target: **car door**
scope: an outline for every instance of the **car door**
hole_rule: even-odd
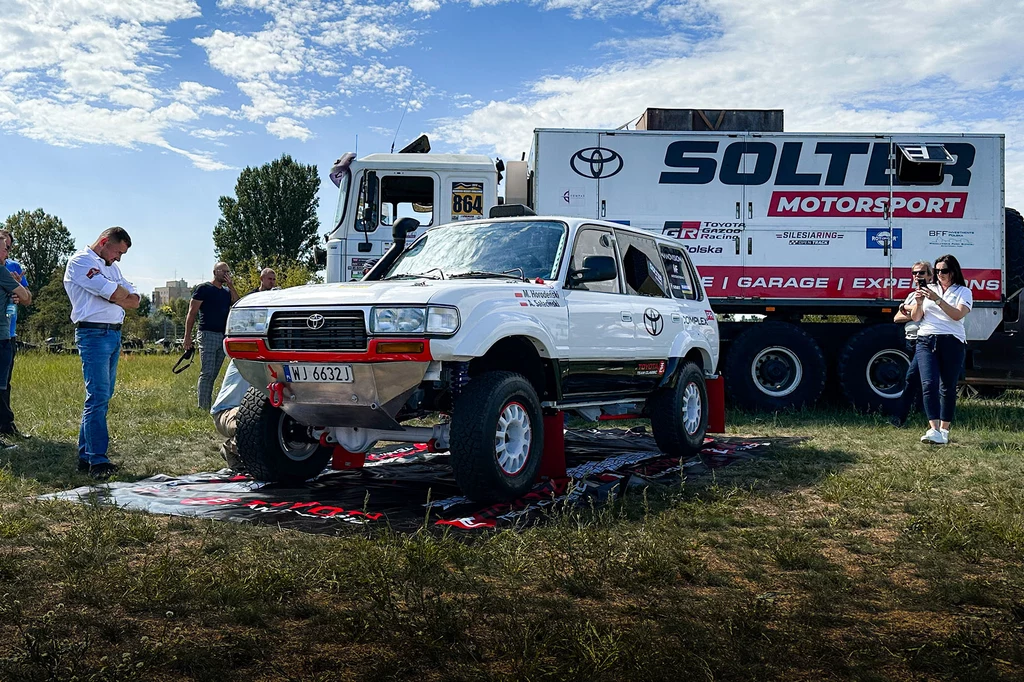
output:
[[[634,351],[634,314],[629,298],[622,294],[621,273],[613,280],[588,283],[564,287],[564,299],[568,311],[569,329],[567,362],[563,369],[562,391],[567,396],[612,393],[628,385],[633,373],[631,361]],[[584,226],[577,231],[570,258],[570,271],[582,269],[585,257],[594,255],[616,257],[615,236],[612,230],[596,226]]]
[[[670,297],[669,282],[654,238],[623,230],[617,232],[617,243],[626,294],[633,310],[635,357],[637,362],[667,360],[674,339],[682,328],[683,321],[678,304]]]

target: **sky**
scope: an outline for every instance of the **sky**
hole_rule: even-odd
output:
[[[1024,1],[1008,0],[527,0],[406,0],[0,0],[0,219],[21,209],[42,209],[61,218],[81,248],[109,225],[123,225],[133,237],[121,270],[145,293],[175,277],[194,283],[212,277],[218,196],[232,194],[239,171],[285,155],[319,168],[321,234],[328,229],[338,196],[327,175],[333,161],[347,151],[388,152],[427,132],[436,152],[470,152],[515,159],[528,150],[534,127],[616,128],[636,119],[646,107],[784,109],[787,132],[994,132],[1006,135],[1006,205],[1024,207]]]

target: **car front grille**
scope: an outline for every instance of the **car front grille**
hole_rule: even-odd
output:
[[[272,350],[346,351],[353,350],[367,350],[367,335],[363,311],[357,310],[340,311],[335,310],[276,311],[272,316],[268,336],[268,347]],[[323,325],[316,328],[318,320],[316,316],[323,316]]]

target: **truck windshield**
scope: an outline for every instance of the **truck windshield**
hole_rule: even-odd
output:
[[[429,230],[401,255],[387,274],[386,279],[404,276],[415,276],[430,272],[429,277],[436,277],[439,270],[445,278],[458,275],[484,277],[496,273],[521,272],[527,278],[556,279],[568,229],[563,223],[555,221],[516,221],[512,222],[454,224]]]

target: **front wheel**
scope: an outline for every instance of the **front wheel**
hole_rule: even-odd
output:
[[[493,370],[474,377],[455,401],[451,422],[451,464],[456,481],[465,495],[478,502],[509,501],[522,497],[532,488],[540,467],[544,439],[542,409],[535,389],[521,374]]]
[[[300,482],[313,478],[323,471],[331,458],[332,450],[311,439],[307,428],[298,423],[282,410],[271,405],[268,399],[257,389],[250,387],[243,398],[237,416],[236,443],[239,457],[248,473],[258,480],[269,482]]]
[[[680,368],[676,386],[658,390],[647,400],[653,434],[658,447],[665,453],[679,457],[689,457],[698,453],[702,447],[708,424],[708,398],[703,370],[694,362],[687,362]]]

